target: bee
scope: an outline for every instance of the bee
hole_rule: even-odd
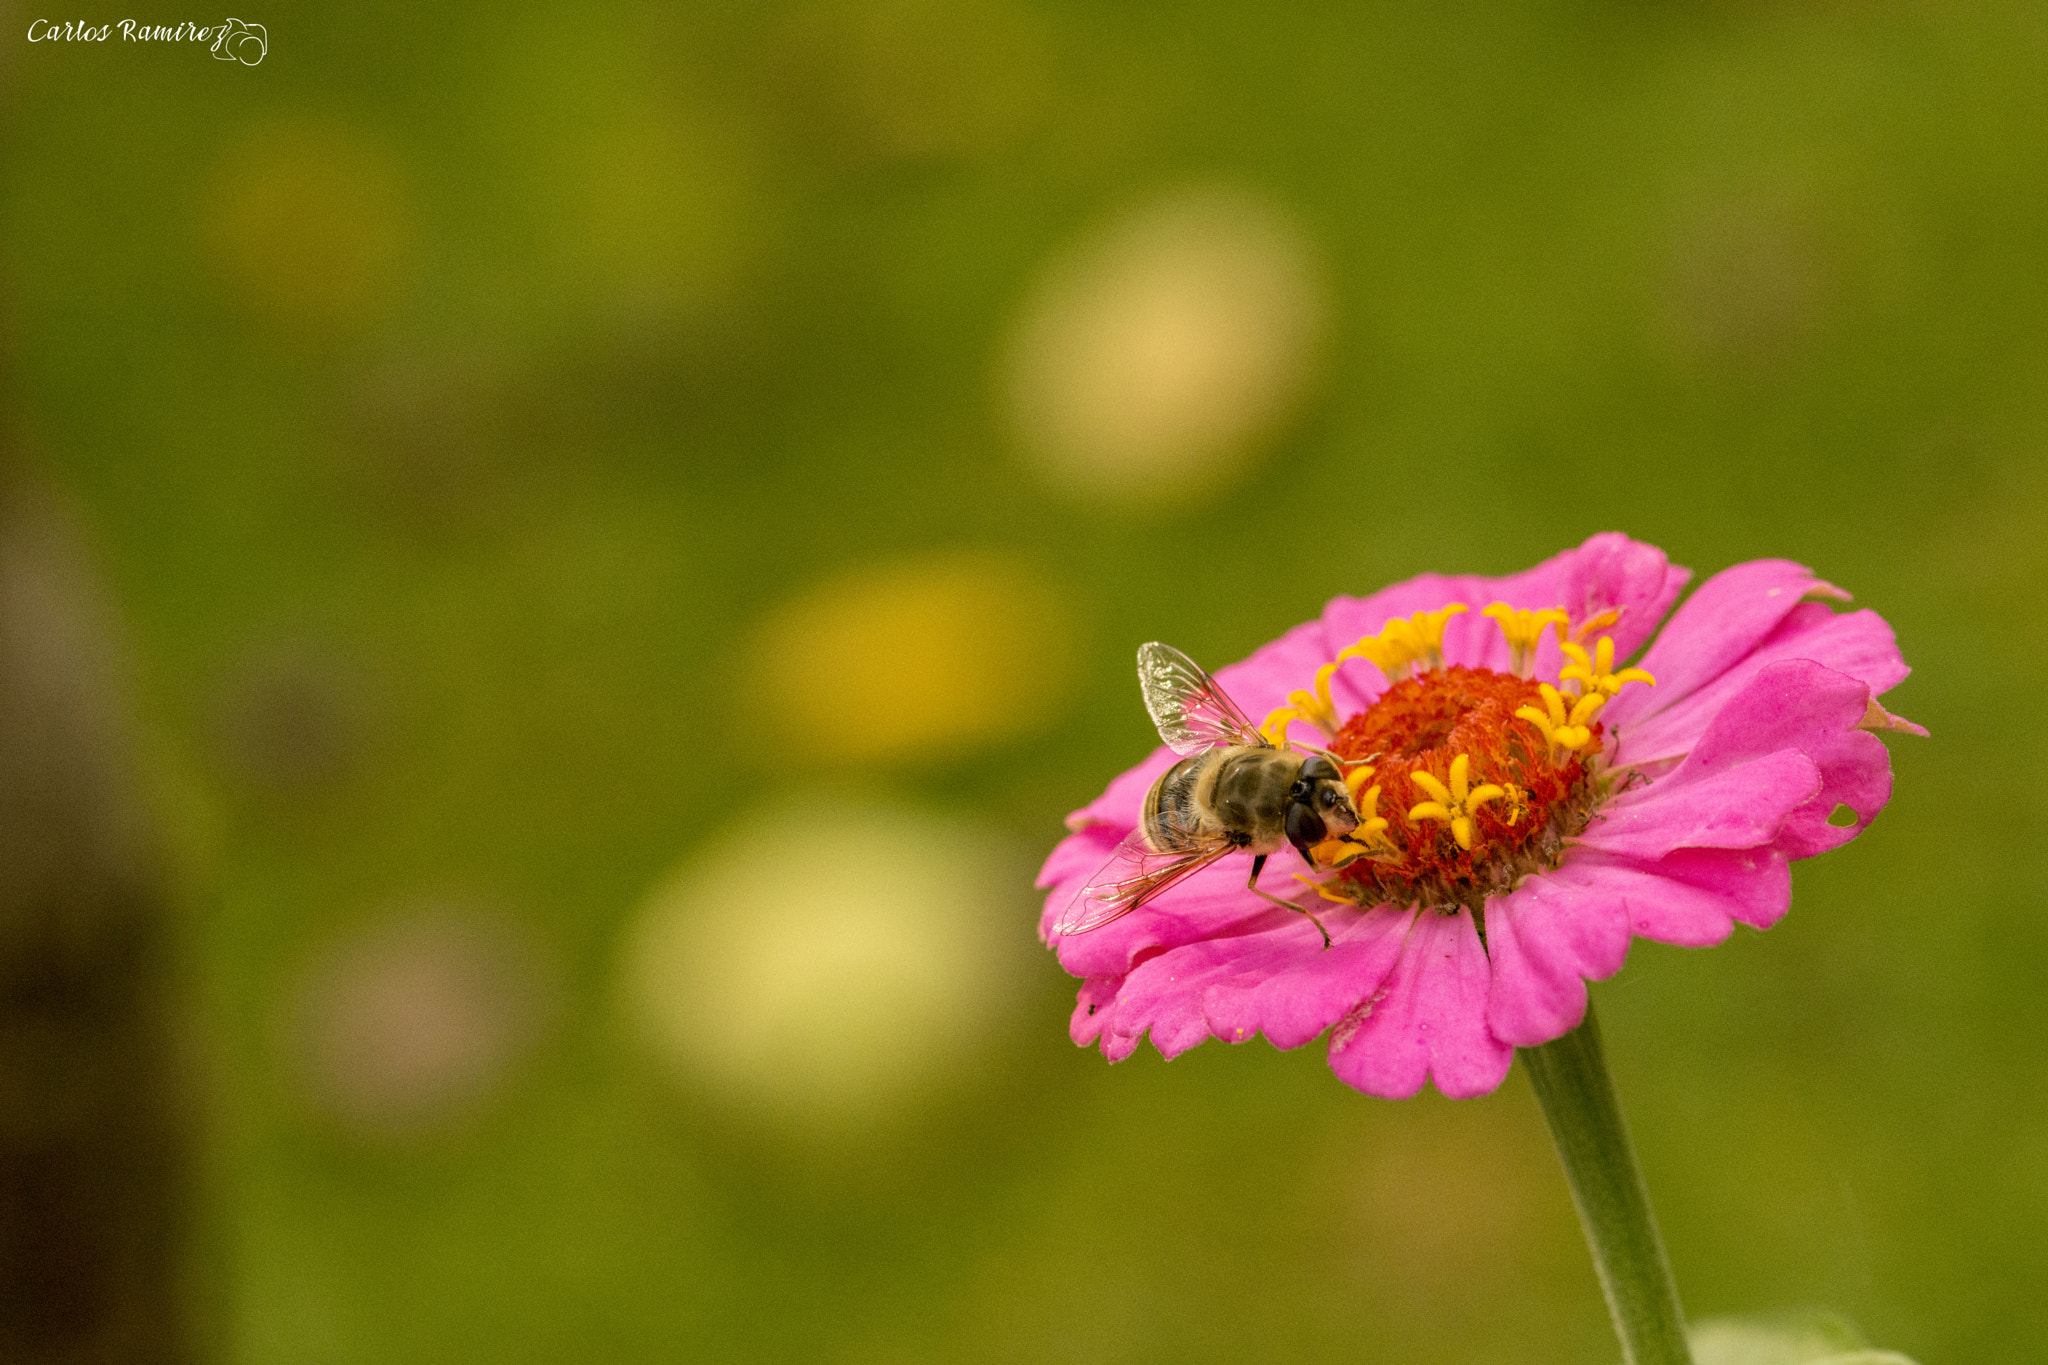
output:
[[[1103,927],[1228,854],[1241,851],[1253,855],[1246,888],[1278,906],[1308,916],[1329,947],[1329,933],[1310,911],[1259,888],[1256,882],[1269,857],[1290,843],[1314,869],[1311,848],[1329,838],[1350,834],[1360,823],[1338,760],[1330,753],[1273,746],[1207,672],[1178,650],[1155,641],[1139,648],[1138,667],[1142,696],[1164,743],[1182,757],[1150,788],[1138,826],[1073,899],[1052,929],[1058,935],[1082,934]]]

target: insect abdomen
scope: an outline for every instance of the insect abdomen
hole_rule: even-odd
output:
[[[1191,849],[1197,842],[1192,836],[1205,832],[1208,824],[1200,812],[1195,796],[1205,771],[1216,762],[1224,751],[1209,750],[1183,759],[1167,770],[1152,787],[1144,803],[1143,826],[1147,841],[1156,852],[1170,852]]]

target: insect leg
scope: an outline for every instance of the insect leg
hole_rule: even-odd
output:
[[[1258,887],[1257,879],[1269,855],[1259,855],[1254,858],[1247,883],[1247,889],[1280,907],[1303,915],[1316,927],[1323,939],[1323,945],[1326,950],[1331,946],[1331,939],[1326,928],[1313,912],[1301,905],[1287,901]]]

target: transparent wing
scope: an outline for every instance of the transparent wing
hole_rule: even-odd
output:
[[[1257,729],[1207,672],[1177,649],[1155,641],[1141,646],[1137,657],[1142,696],[1165,744],[1181,757],[1224,745],[1266,745]]]
[[[1106,926],[1236,848],[1227,837],[1220,834],[1184,851],[1160,853],[1148,848],[1141,831],[1134,831],[1076,894],[1052,929],[1060,937],[1085,933]]]

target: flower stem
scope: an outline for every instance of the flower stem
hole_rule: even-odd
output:
[[[1603,1056],[1590,1001],[1582,1024],[1551,1043],[1519,1051],[1559,1153],[1627,1365],[1692,1365],[1679,1300],[1649,1201]]]

